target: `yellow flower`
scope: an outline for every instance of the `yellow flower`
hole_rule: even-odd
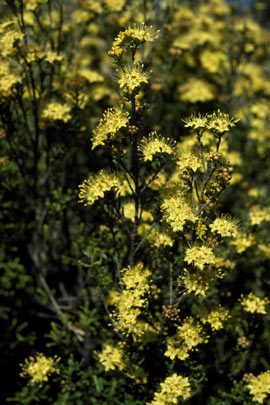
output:
[[[149,240],[150,244],[156,247],[166,246],[170,246],[172,247],[174,242],[172,238],[168,233],[159,231],[155,229],[153,229],[151,233],[148,235],[147,239]]]
[[[211,100],[214,99],[215,95],[214,89],[213,85],[212,85],[207,82],[200,79],[193,78],[189,78],[184,84],[179,87],[180,94],[180,98],[184,101],[190,102],[193,103],[202,102],[206,102]]]
[[[172,228],[174,232],[183,231],[185,225],[187,221],[196,222],[196,218],[190,205],[187,201],[185,201],[184,197],[175,195],[177,196],[171,196],[165,197],[161,205],[161,209],[164,213],[165,220],[169,223]]]
[[[71,107],[66,104],[62,104],[57,102],[52,102],[47,105],[46,109],[44,109],[42,114],[43,118],[51,120],[61,120],[65,122],[69,121],[72,117],[70,113]]]
[[[238,119],[230,118],[228,114],[222,113],[219,109],[218,111],[211,114],[207,116],[208,119],[207,128],[215,131],[221,133],[228,131],[229,131],[230,127],[232,127],[236,125],[234,124],[240,120]]]
[[[118,12],[122,10],[125,4],[126,0],[105,0],[105,4],[107,8],[111,11],[115,11]]]
[[[64,59],[64,55],[62,54],[60,54],[54,51],[47,51],[45,54],[44,52],[45,60],[48,62],[52,64],[53,62],[58,61],[62,61]]]
[[[16,41],[21,41],[24,35],[23,33],[15,31],[16,30],[10,30],[6,32],[5,32],[0,39],[0,43],[1,55],[5,57],[11,54],[15,49],[14,44],[15,46]]]
[[[112,345],[106,344],[101,353],[98,353],[98,357],[101,364],[105,367],[105,371],[114,370],[117,368],[122,371],[125,366],[123,360],[123,350],[119,348],[111,346]]]
[[[0,97],[9,97],[12,93],[12,87],[16,84],[22,81],[22,77],[19,75],[18,74],[16,75],[12,73],[8,74],[6,74],[1,77],[0,75]]]
[[[222,278],[224,273],[220,270],[215,271],[211,268],[207,268],[202,271],[193,273],[184,268],[184,273],[179,279],[180,284],[182,284],[189,294],[193,292],[197,295],[205,296],[209,288],[211,282],[215,281],[218,278]]]
[[[143,24],[139,25],[134,24],[133,26],[129,26],[123,31],[121,31],[115,39],[113,43],[112,49],[109,53],[109,55],[115,58],[120,58],[123,53],[123,47],[127,46],[128,47],[132,48],[136,46],[140,45],[146,42],[153,42],[157,37],[159,31],[155,32],[152,31],[152,26],[147,26]]]
[[[91,176],[82,183],[79,187],[80,191],[79,192],[79,202],[84,203],[84,205],[91,205],[98,199],[104,197],[104,193],[114,188],[118,188],[121,184],[121,181],[117,175],[113,173],[108,172],[101,170],[97,176]]]
[[[60,358],[56,356],[47,358],[44,354],[40,353],[36,353],[35,357],[31,357],[25,360],[25,363],[20,365],[22,369],[22,371],[20,374],[21,377],[31,377],[31,383],[40,383],[48,381],[48,377],[53,373],[60,373],[59,369],[55,368],[56,363],[60,361]]]
[[[199,322],[197,322],[191,317],[187,317],[181,326],[178,326],[177,331],[177,339],[181,339],[184,343],[189,349],[190,350],[200,344],[200,343],[207,342],[207,339],[205,340],[202,334],[202,327]]]
[[[254,376],[248,384],[247,386],[250,393],[253,397],[253,401],[255,401],[261,404],[264,403],[265,398],[270,394],[270,372],[269,370],[260,374],[256,377]]]
[[[124,217],[134,222],[135,216],[135,207],[134,202],[126,202],[128,203],[124,203],[123,208]],[[149,211],[143,210],[142,214],[141,212],[140,214],[140,209],[138,215],[141,216],[142,221],[147,222],[153,222],[154,220],[153,216]]]
[[[170,155],[173,155],[174,153],[173,149],[170,145],[170,138],[166,139],[160,135],[158,135],[156,131],[154,131],[150,133],[149,137],[146,138],[146,137],[142,139],[138,149],[142,152],[143,157],[144,161],[152,161],[154,156],[155,155],[161,153],[166,153]]]
[[[146,294],[150,291],[149,281],[150,271],[144,268],[143,263],[139,263],[133,267],[128,267],[121,270],[121,283],[124,289],[118,294],[113,293],[113,298],[110,294],[110,300],[115,308],[112,312],[112,316],[115,320],[113,325],[115,329],[120,331],[124,334],[128,335],[132,334],[135,340],[147,331],[138,327],[138,317],[147,304]]]
[[[210,227],[212,232],[216,232],[222,236],[223,237],[228,237],[233,236],[231,237],[236,237],[238,236],[237,223],[236,221],[225,216],[220,217],[222,218],[216,218],[213,223],[208,226]]]
[[[30,11],[34,11],[38,6],[44,3],[46,3],[46,0],[26,0],[25,2],[26,10]]]
[[[123,88],[124,92],[128,92],[131,93],[135,90],[138,90],[142,83],[148,83],[150,73],[146,71],[142,71],[143,66],[138,64],[135,64],[125,72],[121,72],[120,77],[118,81],[120,88]]]
[[[126,127],[130,117],[128,112],[123,112],[123,110],[118,108],[111,108],[106,110],[96,129],[93,132],[93,144],[92,149],[99,145],[104,145],[106,140],[109,138],[113,139],[117,133],[120,129]]]
[[[189,381],[187,377],[183,377],[174,373],[174,374],[166,378],[163,383],[160,384],[161,391],[154,394],[154,399],[150,402],[146,405],[171,405],[179,403],[179,397],[181,397],[185,400],[191,397],[191,389]]]
[[[270,221],[270,207],[261,208],[261,207],[257,205],[251,207],[249,214],[251,225],[259,225],[264,221]]]
[[[241,254],[242,253],[246,250],[253,245],[254,245],[255,241],[254,236],[251,234],[246,235],[242,233],[238,234],[238,235],[234,241],[231,241],[231,245],[235,245],[237,253]]]
[[[228,310],[224,308],[222,308],[220,304],[219,307],[208,312],[206,309],[201,312],[199,316],[201,321],[203,324],[208,323],[209,323],[213,331],[214,330],[219,330],[223,328],[223,322],[227,320],[231,317]]]
[[[197,117],[195,114],[193,114],[189,117],[182,120],[185,122],[185,127],[190,127],[195,129],[200,128],[205,128],[207,123],[207,116],[203,115],[202,115],[199,113]]]
[[[193,263],[192,264],[202,270],[204,269],[205,265],[214,265],[215,263],[215,256],[212,248],[204,245],[202,246],[194,246],[191,248],[187,248],[185,252],[185,256],[184,261],[185,261],[189,264]]]
[[[205,69],[211,73],[217,73],[222,66],[222,68],[223,72],[225,67],[226,71],[229,67],[229,62],[227,57],[226,54],[220,51],[213,51],[209,49],[205,49],[201,54],[200,57],[200,61],[202,65]]]
[[[87,68],[83,68],[78,71],[78,74],[86,79],[89,83],[101,82],[105,81],[104,80],[103,76],[99,73],[93,70]]]
[[[173,360],[177,357],[180,360],[184,360],[189,357],[190,353],[189,352],[194,350],[199,344],[208,342],[208,337],[204,335],[202,331],[202,327],[200,323],[195,321],[193,317],[187,317],[181,325],[177,327],[177,331],[174,337],[167,339],[168,346],[167,351],[163,354]]]
[[[194,173],[195,172],[201,167],[201,162],[199,158],[195,155],[190,152],[186,152],[181,155],[180,156],[178,162],[177,160],[177,164],[178,166],[180,171],[183,171],[187,169],[191,169]]]
[[[242,294],[241,296],[240,303],[243,307],[243,308],[246,312],[266,314],[266,306],[269,302],[270,301],[266,298],[262,299],[256,296],[252,293],[248,293],[250,294],[246,297],[245,298]]]

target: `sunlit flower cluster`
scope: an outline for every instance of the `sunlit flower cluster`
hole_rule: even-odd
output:
[[[18,41],[22,40],[24,36],[24,34],[20,32],[10,29],[4,32],[0,38],[0,44],[1,54],[4,58],[5,57],[9,55],[15,51],[14,43],[15,45],[16,41]],[[0,34],[1,35],[1,31]]]
[[[187,248],[185,252],[185,256],[184,260],[189,264],[193,264],[194,266],[200,268],[198,269],[203,270],[207,264],[208,265],[211,266],[215,264],[215,255],[212,248],[205,245],[201,245],[203,246],[194,246],[190,248]]]
[[[104,367],[105,367],[105,371],[113,370],[117,369],[121,370],[125,367],[123,360],[123,349],[106,344],[98,355],[99,360]]]
[[[93,141],[92,150],[99,145],[104,145],[107,139],[113,139],[120,129],[126,127],[130,117],[128,112],[123,112],[122,108],[110,108],[103,114],[103,118],[100,121],[97,127],[93,132],[92,143]]]
[[[266,306],[270,303],[269,302],[268,298],[266,298],[262,299],[256,296],[252,293],[249,293],[247,297],[241,296],[240,303],[245,311],[247,312],[254,313],[266,314],[267,312]]]
[[[231,244],[235,246],[237,253],[241,254],[242,253],[248,249],[250,247],[254,245],[255,241],[254,235],[250,234],[239,233],[235,240],[231,241]]]
[[[31,377],[30,383],[37,383],[41,384],[43,382],[47,382],[49,376],[53,373],[59,374],[60,370],[56,368],[56,364],[60,361],[60,358],[56,356],[52,357],[47,357],[42,353],[36,353],[35,357],[31,356],[27,359],[26,359],[24,364],[21,364],[22,371],[20,375],[23,377]]]
[[[183,171],[188,169],[194,171],[192,172],[196,172],[200,167],[201,169],[201,162],[199,158],[197,156],[190,152],[186,152],[186,153],[181,154],[177,163],[178,166],[180,171]]]
[[[154,399],[146,405],[167,405],[171,404],[171,405],[179,403],[179,398],[181,397],[185,400],[191,397],[191,389],[189,381],[187,377],[183,377],[174,373],[174,374],[166,378],[163,383],[160,384],[161,391],[154,394]]]
[[[164,354],[172,360],[176,358],[180,360],[184,360],[189,357],[191,351],[195,349],[199,344],[203,343],[207,343],[208,339],[203,333],[203,329],[200,323],[196,321],[192,317],[188,317],[183,321],[182,325],[178,326],[176,334],[172,337],[167,340],[168,345],[167,350]]]
[[[210,226],[212,232],[216,232],[222,236],[223,237],[236,237],[238,236],[237,223],[236,221],[228,217],[223,216],[215,219],[212,224],[208,225]]]
[[[163,153],[167,153],[169,155],[173,155],[174,153],[172,145],[172,142],[168,139],[165,138],[160,135],[158,135],[156,131],[153,131],[149,136],[142,139],[139,148],[143,156],[144,161],[152,161],[154,156],[157,154]]]
[[[174,232],[183,231],[184,227],[187,222],[196,222],[196,218],[194,214],[193,210],[189,203],[186,201],[184,197],[175,195],[176,196],[171,196],[165,197],[161,205],[161,209],[164,213],[164,217],[166,221],[171,227]]]
[[[132,221],[133,223],[135,220],[135,206],[133,202],[127,202],[123,204],[123,213],[124,217]],[[137,214],[141,219],[144,222],[150,222],[150,223],[154,221],[153,215],[149,211],[145,210],[144,209],[141,213],[141,209],[140,209]]]
[[[118,330],[127,335],[133,334],[136,339],[136,334],[144,333],[144,331],[137,328],[138,318],[147,304],[147,299],[146,297],[150,290],[149,281],[149,277],[151,274],[149,270],[144,268],[143,263],[139,263],[133,267],[128,267],[121,270],[121,283],[124,289],[118,294],[113,296],[113,304],[115,308],[112,312],[112,316],[114,320],[113,327]]]
[[[150,72],[146,71],[143,71],[143,66],[138,64],[134,64],[133,66],[128,68],[127,71],[122,71],[119,76],[120,76],[118,83],[123,90],[124,92],[128,92],[131,93],[136,90],[138,90],[142,83],[148,83]]]
[[[224,274],[220,269],[217,270],[212,268],[207,267],[203,271],[199,271],[193,272],[184,268],[183,274],[179,278],[179,282],[185,289],[190,295],[192,292],[196,295],[200,295],[205,297],[208,290],[209,290],[210,284],[220,278],[223,278]]]
[[[267,371],[262,373],[257,376],[253,376],[247,386],[248,389],[253,398],[253,402],[258,402],[259,404],[263,404],[265,399],[270,393],[270,372],[269,370]]]
[[[202,128],[214,131],[218,133],[222,133],[230,130],[230,128],[234,126],[240,120],[229,117],[229,114],[224,113],[219,110],[210,114],[203,115],[199,114],[197,115],[193,113],[190,117],[183,120],[185,123],[185,127],[190,127],[195,129]]]
[[[43,118],[50,120],[61,120],[65,122],[69,121],[72,117],[70,113],[71,109],[71,107],[67,104],[63,104],[56,102],[50,102],[43,111],[42,114]]]
[[[263,208],[257,205],[251,207],[249,214],[251,225],[260,225],[263,221],[267,221],[270,222],[270,207],[267,207]]]
[[[125,30],[120,32],[114,41],[112,49],[109,53],[109,55],[118,58],[122,56],[123,52],[123,48],[126,46],[131,46],[129,47],[137,46],[146,42],[152,42],[156,39],[158,35],[158,31],[153,33],[152,26],[148,26],[143,24],[139,25],[134,24],[133,26],[128,26]]]
[[[179,87],[179,91],[181,100],[189,102],[194,104],[198,102],[206,102],[212,100],[215,96],[215,92],[213,86],[207,82],[201,79],[193,78],[189,78],[185,83],[180,86]]]
[[[83,182],[79,187],[80,191],[79,192],[79,201],[85,205],[92,205],[98,199],[104,197],[104,193],[111,190],[117,188],[121,186],[121,179],[115,174],[107,171],[101,170],[98,175],[94,175],[83,181]]]
[[[219,305],[219,307],[215,309],[212,309],[210,312],[206,309],[199,314],[200,320],[203,324],[208,323],[209,323],[213,331],[214,330],[219,330],[223,328],[223,323],[230,318],[230,315],[228,310],[224,308]]]

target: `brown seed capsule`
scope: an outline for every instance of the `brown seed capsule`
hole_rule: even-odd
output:
[[[254,378],[254,374],[250,373],[245,373],[242,378],[242,380],[247,383],[248,383]]]
[[[167,306],[163,305],[162,308],[162,315],[163,317],[172,321],[177,321],[181,318],[179,316],[180,310],[176,308],[177,307],[173,304],[174,305],[169,305]]]

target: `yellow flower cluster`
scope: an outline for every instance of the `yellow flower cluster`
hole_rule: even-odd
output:
[[[229,67],[228,58],[227,60],[227,55],[221,51],[214,51],[209,49],[205,49],[201,54],[200,56],[200,60],[201,64],[208,72],[213,73],[217,73],[220,69],[222,66],[223,70],[225,65],[226,69]]]
[[[130,117],[128,112],[123,112],[122,108],[110,108],[103,114],[103,118],[100,121],[97,127],[93,132],[93,136],[92,140],[93,142],[92,149],[99,145],[104,145],[106,140],[109,138],[114,138],[118,131],[122,128],[126,127]]]
[[[173,155],[174,153],[173,149],[170,144],[170,138],[166,139],[160,135],[158,135],[156,131],[154,131],[150,133],[149,137],[142,138],[139,148],[143,156],[144,161],[152,161],[154,156],[155,155],[161,153],[166,153],[170,155]]]
[[[177,331],[175,335],[167,341],[168,345],[167,350],[164,354],[172,360],[176,358],[180,360],[184,360],[189,357],[189,352],[193,350],[201,343],[207,343],[207,337],[202,334],[203,329],[199,322],[197,322],[191,317],[187,317],[182,325],[177,327]]]
[[[44,354],[40,353],[36,353],[35,357],[31,356],[27,359],[26,359],[24,364],[20,364],[22,371],[20,374],[21,377],[31,377],[31,383],[40,383],[48,381],[48,377],[53,373],[60,373],[59,369],[55,368],[56,363],[60,362],[60,358],[56,356],[47,358]]]
[[[87,68],[84,67],[79,70],[78,69],[78,74],[82,77],[86,79],[89,83],[101,82],[105,80],[104,79],[102,75],[94,70]]]
[[[119,177],[115,174],[107,171],[101,170],[97,176],[91,176],[87,179],[83,181],[83,182],[79,187],[80,191],[79,192],[79,202],[83,203],[85,206],[94,204],[95,201],[100,198],[103,198],[106,191],[109,191],[114,188],[119,188],[121,185],[121,181]]]
[[[179,397],[181,397],[185,400],[191,397],[191,390],[189,381],[187,377],[183,377],[174,373],[174,374],[166,378],[163,383],[160,384],[161,390],[160,392],[154,394],[154,399],[146,405],[171,405],[179,403]]]
[[[241,254],[242,253],[246,250],[253,245],[254,245],[255,241],[254,236],[251,234],[246,235],[242,233],[239,233],[235,240],[231,241],[231,245],[235,245],[237,253]]]
[[[197,295],[205,296],[209,288],[210,283],[214,281],[218,278],[222,278],[225,274],[220,270],[215,271],[211,268],[207,268],[202,271],[192,273],[186,269],[184,269],[184,275],[180,276],[179,281],[184,287],[189,294],[193,292]]]
[[[223,237],[234,237],[234,238],[238,236],[237,223],[236,221],[225,216],[220,217],[222,218],[217,218],[208,226],[210,227],[212,232],[216,232],[222,236]]]
[[[197,116],[194,114],[188,118],[184,119],[185,127],[191,127],[195,129],[199,128],[203,128],[216,131],[214,132],[222,133],[230,130],[230,126],[231,127],[235,126],[235,123],[239,121],[239,119],[229,118],[229,114],[223,113],[219,110],[211,114],[208,114],[203,116],[200,114]]]
[[[135,206],[134,202],[127,202],[123,204],[123,211],[124,217],[134,222],[135,218]],[[139,212],[139,214],[143,222],[153,222],[154,220],[154,218],[150,211],[145,210],[144,209],[142,213]]]
[[[264,221],[270,222],[270,207],[261,208],[260,206],[256,205],[251,207],[249,214],[251,225],[259,225]]]
[[[138,317],[141,313],[143,308],[147,305],[146,295],[150,290],[149,281],[148,279],[151,274],[149,270],[144,268],[142,263],[138,263],[135,267],[128,267],[121,270],[121,283],[124,288],[121,292],[113,297],[113,303],[116,308],[113,312],[112,315],[115,321],[114,324],[115,329],[118,330],[127,335],[133,334],[136,338],[137,334],[143,333],[143,331],[137,328],[138,321]]]
[[[22,81],[22,77],[13,73],[5,74],[1,74],[1,71],[0,74],[0,97],[9,97],[12,93],[12,88],[16,83],[20,83]]]
[[[120,348],[114,347],[108,344],[103,347],[103,348],[102,352],[98,353],[98,357],[101,364],[105,367],[105,371],[114,370],[116,369],[123,370],[124,366],[123,357],[123,350]]]
[[[142,70],[143,66],[138,64],[134,64],[133,66],[128,69],[128,71],[123,71],[120,73],[120,77],[118,81],[118,83],[123,90],[124,92],[131,93],[136,90],[137,91],[143,82],[144,83],[148,83],[149,78],[150,74],[148,71],[144,71]]]
[[[72,117],[70,113],[71,107],[67,104],[63,104],[56,102],[52,102],[47,105],[46,109],[44,109],[42,113],[42,117],[45,119],[54,120],[61,120],[65,122],[69,121]]]
[[[262,243],[258,244],[258,246],[259,254],[265,259],[270,259],[270,244],[265,244]]]
[[[203,240],[205,236],[207,230],[207,226],[204,221],[204,218],[202,217],[201,216],[198,220],[197,224],[196,233],[197,238]]]
[[[215,259],[216,259],[212,248],[205,245],[201,245],[203,246],[195,246],[186,249],[184,261],[185,261],[189,264],[193,263],[193,265],[201,270],[203,270],[205,266],[206,265],[210,265],[210,266],[215,264]]]
[[[224,308],[222,308],[220,304],[219,307],[208,312],[207,310],[203,310],[199,315],[200,319],[203,324],[208,323],[209,323],[213,331],[214,330],[219,330],[223,328],[223,322],[227,320],[231,317],[228,310]]]
[[[182,154],[177,162],[177,164],[179,168],[180,171],[183,171],[189,169],[195,172],[201,167],[201,162],[199,158],[197,156],[190,152],[186,152]]]
[[[247,386],[248,389],[250,393],[253,397],[253,401],[261,404],[264,403],[265,398],[270,394],[270,372],[269,370],[267,371],[262,373],[257,376],[252,377],[250,381]]]
[[[158,35],[158,31],[154,33],[152,30],[152,26],[147,26],[143,24],[140,26],[135,24],[132,26],[128,26],[125,30],[120,32],[116,38],[113,43],[112,49],[109,53],[109,55],[119,59],[123,53],[123,47],[128,46],[132,47],[137,46],[146,42],[152,42],[156,39]]]
[[[26,0],[25,2],[26,10],[30,11],[34,11],[38,6],[43,4],[46,3],[46,0]]]
[[[45,59],[48,63],[52,64],[57,61],[60,62],[64,59],[64,55],[60,53],[60,54],[54,51],[50,51],[52,50],[45,52],[44,55]]]
[[[208,115],[208,121],[207,128],[211,130],[213,130],[217,132],[222,133],[230,130],[230,126],[231,127],[235,126],[235,123],[239,121],[238,119],[231,118],[230,119],[229,114],[223,113],[219,110],[210,115]]]
[[[182,120],[186,123],[185,127],[191,127],[195,129],[201,128],[205,128],[207,125],[207,116],[205,115],[201,115],[201,113],[200,113],[197,115],[193,113],[189,118],[186,118]]]
[[[5,32],[0,39],[0,45],[1,55],[4,57],[8,56],[14,52],[14,46],[16,42],[22,40],[22,39],[24,35],[20,32],[18,32],[14,30],[9,30]]]
[[[205,81],[200,79],[194,78],[189,78],[185,83],[180,86],[179,85],[180,98],[184,101],[190,102],[194,104],[198,102],[206,102],[211,100],[215,98],[215,95],[213,86]]]
[[[184,226],[187,221],[196,222],[196,218],[190,205],[183,196],[167,196],[163,201],[161,205],[161,209],[164,213],[164,216],[166,220],[172,228],[174,232],[183,231]]]
[[[113,11],[118,12],[122,10],[126,2],[126,0],[105,0],[105,4],[107,8],[111,11]]]
[[[250,294],[246,297],[242,296],[241,295],[240,302],[246,312],[266,314],[266,307],[269,303],[269,300],[266,298],[262,299],[256,296],[252,293],[248,293]]]
[[[172,247],[174,242],[174,241],[170,235],[168,233],[153,229],[150,233],[147,238],[151,245],[157,247],[165,246],[169,246]]]

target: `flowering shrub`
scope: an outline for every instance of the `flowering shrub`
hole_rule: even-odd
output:
[[[4,303],[0,313],[6,326],[1,345],[7,350],[4,360],[10,366],[4,400],[18,404],[111,404],[160,405],[204,403],[210,404],[265,403],[269,394],[269,322],[268,274],[270,255],[269,223],[270,219],[269,172],[269,30],[257,22],[267,4],[254,2],[255,17],[248,13],[242,14],[222,0],[198,1],[195,8],[190,2],[131,2],[123,0],[75,0],[68,2],[60,0],[7,0],[0,8],[3,19],[0,23],[0,138],[3,148],[0,166],[3,189],[1,196],[1,293]]]

